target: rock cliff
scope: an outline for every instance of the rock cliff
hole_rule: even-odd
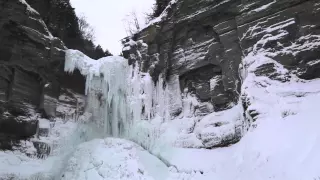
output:
[[[243,82],[250,72],[249,67],[255,62],[261,61],[259,56],[253,56],[262,53],[273,60],[273,62],[257,64],[253,71],[257,77],[266,77],[281,82],[288,82],[292,76],[307,80],[319,78],[320,36],[320,24],[317,18],[320,14],[320,3],[316,0],[284,0],[280,1],[270,0],[257,0],[253,1],[245,0],[201,0],[197,1],[189,0],[172,1],[162,14],[148,26],[133,37],[134,43],[128,39],[124,40],[125,47],[123,54],[132,62],[138,61],[141,66],[141,71],[149,72],[156,82],[159,75],[164,73],[167,80],[166,85],[178,92],[171,97],[171,114],[174,118],[182,112],[182,106],[183,94],[190,94],[196,97],[198,103],[195,108],[195,115],[201,117],[210,113],[229,109],[240,103],[243,108],[243,113],[246,120],[251,124],[258,118],[259,112],[256,107],[251,107],[253,98],[249,97],[251,93]],[[238,141],[240,135],[236,133],[230,141],[230,134],[226,133],[220,138],[229,140],[211,144],[206,147],[224,146]],[[288,72],[284,75],[278,72],[280,64]],[[245,62],[248,56],[252,56],[251,63]],[[225,125],[220,123],[215,129],[219,129]],[[205,140],[201,141],[206,144]]]
[[[84,78],[79,75],[77,78],[64,74],[63,70],[65,57],[65,47],[62,41],[52,36],[47,27],[41,18],[39,13],[36,11],[23,0],[17,0],[11,1],[1,0],[0,3],[0,141],[0,149],[10,149],[15,142],[18,144],[19,140],[28,138],[36,134],[39,129],[39,125],[38,118],[48,118],[56,116],[56,109],[59,102],[59,98],[62,88],[72,88],[83,93],[84,85]],[[74,84],[67,82],[70,78],[77,79],[80,88],[75,88]]]

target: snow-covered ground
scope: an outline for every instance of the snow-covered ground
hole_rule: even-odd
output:
[[[308,80],[300,79],[273,59],[279,53],[292,54],[320,47],[320,36],[309,36],[299,38],[303,43],[295,43],[276,52],[270,52],[262,47],[268,42],[282,38],[289,34],[282,29],[292,24],[294,20],[290,19],[264,31],[264,33],[279,31],[278,35],[266,35],[251,49],[249,54],[242,60],[242,97],[237,105],[228,110],[213,113],[203,117],[194,115],[194,111],[199,102],[191,95],[172,91],[176,85],[163,87],[164,80],[160,75],[158,83],[154,84],[149,74],[139,72],[138,64],[134,67],[128,65],[127,61],[121,57],[109,57],[94,61],[78,51],[68,50],[66,59],[65,70],[70,73],[77,68],[87,78],[86,91],[88,96],[87,113],[75,119],[57,119],[54,125],[47,120],[41,119],[40,128],[51,128],[48,137],[40,137],[41,141],[51,145],[51,154],[45,160],[26,156],[26,152],[14,151],[0,151],[0,180],[102,180],[132,180],[136,179],[153,180],[267,180],[320,180],[320,174],[320,130],[320,113],[318,105],[320,101],[320,79]],[[223,138],[234,134],[240,129],[242,137],[239,142],[228,147],[208,149],[224,140]],[[256,71],[262,66],[271,64],[274,69],[273,75],[258,75]],[[23,145],[30,155],[36,151],[31,141],[24,141]],[[182,113],[177,117],[171,117],[169,111],[182,105]],[[262,33],[258,27],[253,27],[244,35],[256,36]],[[58,110],[62,113],[70,112],[73,118],[76,111],[70,111],[71,106],[59,106]],[[151,23],[156,23],[167,16],[167,11],[176,1],[172,0],[165,12]],[[255,112],[256,117],[245,119],[242,114],[250,115],[250,112]],[[243,103],[247,103],[247,109],[242,108]],[[60,100],[69,100],[62,96]],[[114,138],[107,138],[110,134]],[[255,28],[259,30],[254,34]],[[212,86],[216,81],[212,80]]]
[[[68,162],[68,164],[63,174],[61,179],[66,180],[87,180],[91,179],[98,180],[116,180],[114,179],[141,180],[165,179],[168,175],[168,169],[162,162],[134,143],[123,139],[108,138],[106,139],[96,139],[79,145]]]
[[[48,137],[42,137],[40,140],[43,142],[47,142],[52,149],[51,155],[46,159],[38,159],[35,157],[29,157],[24,153],[19,152],[21,151],[0,151],[0,179],[8,180],[10,179],[14,180],[25,179],[39,179],[43,180],[50,179],[54,177],[55,173],[59,172],[62,165],[63,160],[63,156],[68,153],[68,149],[72,151],[72,147],[77,145],[70,141],[73,136],[77,130],[77,123],[70,121],[65,122],[61,120],[57,119],[54,126],[49,133]],[[34,147],[30,141],[26,141],[25,144],[30,144],[26,148],[31,151]]]

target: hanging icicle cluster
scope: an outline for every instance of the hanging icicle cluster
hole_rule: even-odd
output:
[[[66,54],[65,71],[71,73],[77,68],[86,78],[86,84],[87,106],[86,111],[93,114],[93,121],[99,128],[103,128],[104,133],[107,135],[111,135],[116,137],[121,136],[125,136],[129,134],[130,128],[135,122],[143,120],[149,120],[156,116],[164,117],[162,119],[169,119],[168,102],[168,89],[163,87],[163,79],[161,74],[156,86],[148,73],[141,73],[139,70],[138,63],[133,66],[129,66],[127,60],[121,57],[111,56],[113,57],[107,57],[97,60],[92,60],[79,51],[73,50],[67,50]]]

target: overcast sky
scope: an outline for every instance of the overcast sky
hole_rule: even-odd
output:
[[[125,19],[127,15],[131,13],[134,9],[137,13],[142,24],[144,21],[144,12],[150,12],[153,4],[154,4],[154,0],[71,0],[71,2],[76,11],[77,15],[84,14],[87,18],[87,20],[95,30],[96,44],[100,44],[103,48],[108,50],[115,55],[119,55],[121,51],[122,47],[120,41],[123,38],[127,36],[124,25],[123,19]]]

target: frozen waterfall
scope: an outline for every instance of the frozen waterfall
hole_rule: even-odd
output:
[[[66,52],[65,71],[71,73],[77,69],[79,70],[82,75],[86,77],[86,89],[87,101],[86,112],[91,113],[92,117],[90,120],[86,120],[86,123],[90,122],[95,124],[97,128],[103,131],[106,136],[111,135],[115,137],[126,137],[130,136],[130,128],[135,122],[143,120],[150,120],[151,118],[156,116],[163,117],[163,120],[169,119],[167,88],[163,88],[163,80],[160,75],[159,80],[156,85],[148,73],[140,73],[138,63],[133,66],[129,66],[127,60],[121,57],[113,56],[102,58],[98,60],[91,59],[79,51],[75,50],[67,50]]]

